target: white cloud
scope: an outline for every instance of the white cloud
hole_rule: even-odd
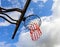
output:
[[[24,33],[26,32],[22,33],[21,32],[21,36],[20,34],[19,39],[17,43],[16,42],[16,47],[21,47],[19,46],[24,47],[60,47],[60,15],[59,17],[60,13],[59,14],[60,10],[59,7],[60,9],[60,4],[59,6],[60,2],[55,0],[53,1],[55,2],[52,7],[53,14],[52,15],[47,17],[48,16],[42,17],[41,16],[42,22],[41,28],[42,34],[42,35],[39,40],[36,41],[32,41],[30,37],[29,32]],[[54,6],[55,3],[56,6]],[[26,30],[21,30],[24,31]]]
[[[8,14],[9,16],[16,20],[18,20],[21,14],[20,12],[15,12],[17,11],[9,13]]]
[[[60,45],[56,45],[53,47],[60,47]]]
[[[11,47],[12,44],[6,44],[6,42],[0,42],[0,47]]]
[[[60,0],[53,0],[55,1],[52,8],[53,12],[54,19],[55,18],[59,18],[60,16],[60,7],[59,3],[60,5]]]
[[[9,26],[11,24],[6,21],[3,22],[0,22],[0,26]]]

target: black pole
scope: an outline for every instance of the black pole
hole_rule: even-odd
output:
[[[15,30],[13,34],[12,38],[13,40],[15,36],[20,25],[22,20],[23,20],[24,16],[29,5],[31,1],[32,0],[27,0],[23,10],[22,9],[22,13],[18,21],[17,22]]]
[[[18,8],[6,9],[0,7],[0,15],[2,11],[4,13],[16,11],[18,12],[22,12],[22,10]]]

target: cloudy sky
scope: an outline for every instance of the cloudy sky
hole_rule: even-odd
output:
[[[26,16],[30,15],[31,14],[35,14],[39,16],[41,18],[42,22],[41,26],[40,27],[42,32],[42,36],[36,41],[32,41],[30,37],[29,32],[24,26],[24,23],[22,22],[20,27],[19,28],[17,33],[15,39],[12,40],[11,38],[14,30],[15,29],[15,25],[13,25],[9,23],[1,18],[0,19],[0,47],[60,47],[60,0],[31,0],[31,2],[29,6],[25,15]],[[27,0],[0,0],[0,6],[6,8],[16,8],[14,7],[22,9],[23,8],[26,1]],[[18,18],[20,15],[20,13],[16,12],[11,12],[13,13],[8,13],[8,15],[15,19],[19,19]],[[2,16],[4,16],[3,14]]]

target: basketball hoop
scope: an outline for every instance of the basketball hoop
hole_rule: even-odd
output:
[[[42,33],[40,29],[41,21],[40,17],[39,17],[35,15],[31,15],[29,16],[25,19],[24,24],[27,29],[29,29],[31,38],[33,40],[39,40],[37,39],[41,37],[40,36],[42,35]]]

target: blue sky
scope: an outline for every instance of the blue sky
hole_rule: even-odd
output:
[[[12,40],[11,38],[14,30],[15,28],[15,25],[13,25],[6,22],[5,20],[2,19],[2,18],[0,18],[0,43],[5,42],[5,43],[3,43],[4,44],[4,46],[0,44],[0,47],[3,47],[6,46],[6,47],[21,47],[22,46],[22,47],[26,47],[27,45],[24,45],[24,43],[23,42],[21,46],[18,46],[19,43],[21,38],[19,38],[21,34],[21,32],[26,31],[26,29],[25,30],[22,30],[24,27],[23,27],[24,25],[23,25],[23,22],[21,23],[21,26],[19,27],[17,34],[16,34],[15,39]],[[25,16],[29,15],[29,14],[35,14],[38,15],[39,17],[48,17],[53,15],[52,6],[54,2],[53,0],[32,0],[28,8],[26,13]],[[16,7],[16,8],[19,8],[22,9],[24,7],[24,4],[25,4],[26,0],[2,0],[0,1],[1,5],[0,6],[5,8],[15,8]],[[18,16],[18,14],[16,14],[16,16],[15,16],[15,13],[13,14],[14,16],[12,16],[13,18]],[[45,21],[49,21],[49,18],[47,18],[48,20]],[[6,25],[2,24],[5,23]],[[44,20],[43,18],[40,18]],[[29,46],[29,47],[32,47],[32,46]],[[12,15],[13,12],[11,14]],[[44,26],[46,26],[43,24]],[[22,42],[23,39],[21,41]],[[16,43],[18,44],[16,45]],[[9,15],[10,15],[10,12]],[[48,23],[48,22],[45,22]],[[38,46],[38,44],[37,45]],[[15,18],[16,19],[16,18]],[[46,18],[45,18],[46,19]],[[44,23],[44,22],[43,22]],[[7,23],[7,24],[6,23]],[[29,31],[28,31],[29,32]],[[29,42],[29,41],[28,41]],[[31,42],[30,42],[31,43]],[[21,44],[21,43],[20,43]],[[23,46],[22,45],[23,45]],[[34,45],[33,45],[34,46]],[[42,47],[43,47],[43,46]]]

